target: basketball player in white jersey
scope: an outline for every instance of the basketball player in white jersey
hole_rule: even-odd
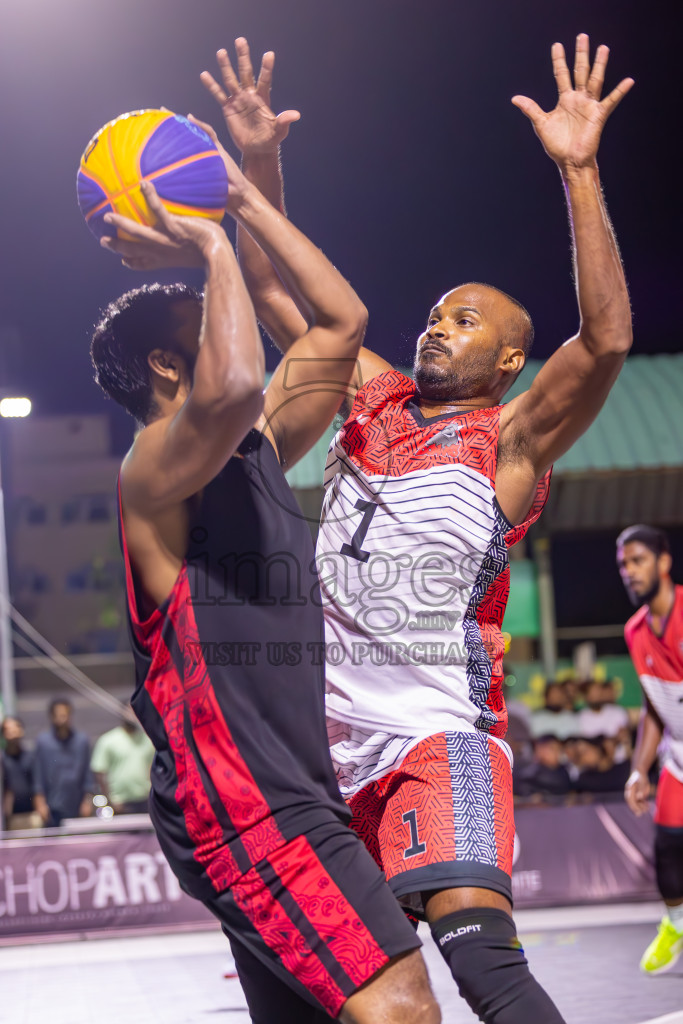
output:
[[[493,286],[471,283],[453,289],[436,303],[418,340],[413,381],[367,350],[362,350],[350,415],[331,445],[317,557],[326,608],[327,708],[336,776],[354,814],[353,824],[383,869],[396,896],[419,917],[425,917],[463,996],[481,1020],[493,1024],[561,1021],[558,1010],[530,974],[510,915],[513,826],[510,752],[504,741],[507,719],[502,693],[502,621],[508,590],[507,548],[522,537],[546,501],[551,464],[584,432],[600,410],[630,348],[632,337],[628,294],[617,246],[601,194],[596,155],[604,123],[634,82],[627,78],[601,100],[608,50],[599,46],[591,68],[587,35],[577,38],[573,83],[561,43],[553,44],[552,61],[559,94],[556,109],[547,113],[528,97],[513,97],[561,172],[573,233],[580,329],[547,361],[527,392],[502,406],[501,399],[523,367],[534,334],[530,319],[521,304]],[[244,169],[276,205],[282,203],[277,148],[298,114],[289,110],[277,119],[268,106],[272,54],[255,86],[245,41],[239,40],[238,80],[223,50],[218,53],[224,88],[206,73],[203,80],[220,104],[243,157]],[[240,259],[260,320],[284,350],[301,332],[301,315],[257,247],[242,237]]]

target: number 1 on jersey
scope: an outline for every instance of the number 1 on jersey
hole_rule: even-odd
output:
[[[355,502],[355,508],[363,513],[362,519],[351,540],[350,544],[344,543],[341,549],[341,553],[362,562],[367,562],[371,553],[361,549],[366,536],[372,519],[378,506],[375,502],[360,499]]]

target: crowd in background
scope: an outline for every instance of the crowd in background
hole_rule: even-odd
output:
[[[146,813],[150,787],[150,770],[154,751],[151,743],[132,716],[124,715],[119,725],[100,736],[92,748],[89,738],[73,726],[73,707],[67,698],[58,698],[49,703],[49,728],[38,735],[32,745],[26,738],[22,720],[15,716],[5,716],[1,728],[1,756],[4,829],[12,830],[59,826],[67,819],[89,817],[96,813],[108,818],[116,814]]]
[[[73,709],[69,699],[57,698],[48,706],[50,728],[40,733],[32,744],[27,741],[22,721],[15,716],[6,716],[1,725],[4,829],[21,829],[59,826],[63,820],[87,816],[146,812],[153,747],[132,716],[123,717],[120,724],[99,737],[92,748],[88,737],[72,725]],[[514,754],[513,788],[517,802],[545,803],[621,798],[630,772],[630,759],[635,731],[626,708],[618,704],[614,681],[569,679],[546,683],[544,707],[533,711],[520,701],[508,700],[510,723],[506,738]]]
[[[579,680],[572,678],[563,681],[551,680],[546,685],[544,706],[532,712],[522,702],[508,701],[510,725],[507,737],[514,754],[513,787],[517,802],[568,802],[623,797],[624,786],[630,774],[630,758],[635,737],[635,727],[627,709],[617,703],[616,685],[613,680]]]

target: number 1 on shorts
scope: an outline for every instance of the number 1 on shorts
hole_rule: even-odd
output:
[[[426,844],[419,841],[417,822],[417,814],[416,809],[411,809],[403,814],[402,821],[409,825],[410,831],[411,843],[410,847],[405,850],[403,856],[404,860],[415,856],[426,851]]]

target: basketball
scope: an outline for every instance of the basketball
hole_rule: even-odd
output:
[[[104,125],[90,141],[81,158],[77,179],[78,204],[90,230],[99,238],[114,231],[104,220],[104,215],[113,211],[145,225],[154,225],[155,219],[145,200],[141,187],[141,181],[152,181],[164,206],[173,214],[204,217],[220,222],[224,216],[228,192],[228,179],[223,159],[209,136],[200,128],[185,118],[166,110],[148,109],[124,114]]]

